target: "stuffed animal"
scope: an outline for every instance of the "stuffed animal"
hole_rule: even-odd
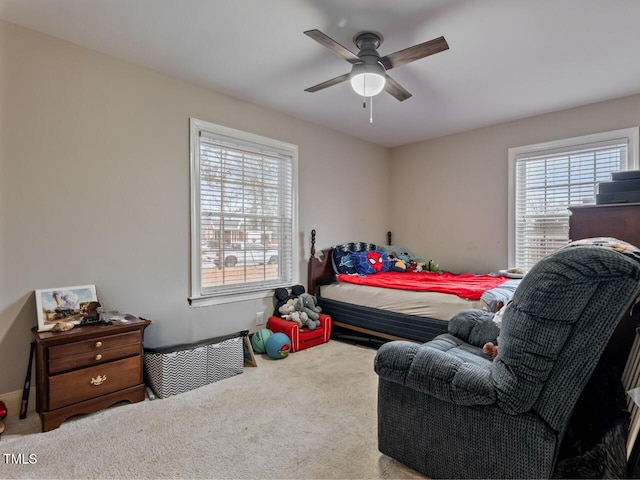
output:
[[[296,322],[300,328],[302,326],[302,322],[300,318],[299,312],[297,312],[295,306],[298,299],[292,298],[278,308],[278,312],[282,318]],[[296,315],[292,314],[296,313]]]
[[[394,259],[390,259],[390,271],[406,272],[407,268],[406,264],[403,260],[396,258],[392,258]]]
[[[498,347],[499,337],[498,335],[495,346],[492,342],[487,342],[483,347],[482,352],[494,359],[498,356]],[[506,309],[506,305],[502,301],[498,301],[496,306],[500,309],[494,314],[493,321],[500,329],[502,322],[503,316]]]
[[[439,272],[439,265],[432,260],[426,261],[416,260],[412,260],[406,263],[406,269],[415,272]]]
[[[301,328],[304,324],[304,326],[308,326],[309,322],[313,323],[313,320],[308,319],[307,314],[303,312],[294,311],[289,314],[282,315],[282,318],[287,320],[292,321],[297,324]],[[315,324],[313,324],[313,328],[309,327],[311,330],[315,329]]]
[[[439,265],[431,260],[430,259],[427,263],[426,261],[423,267],[424,270],[434,272],[438,272],[439,270]]]
[[[302,327],[306,327],[310,330],[313,330],[320,325],[320,322],[309,317],[308,312],[312,311],[304,308],[304,304],[302,299],[302,295],[301,296],[296,299],[294,304],[296,313],[299,313],[301,320],[304,318],[305,319],[302,323]],[[305,295],[309,294],[302,294]]]
[[[406,264],[410,263],[411,259],[411,255],[409,251],[405,249],[399,248],[398,249],[391,251],[389,255],[394,258],[398,259]]]
[[[296,307],[298,299],[292,298],[284,305],[280,307],[279,312],[284,319],[295,322],[301,329],[304,325],[311,330],[316,329],[316,323],[308,317],[306,312],[297,310]]]
[[[293,299],[297,299],[300,294],[305,293],[305,289],[303,285],[295,285],[291,287],[291,292],[285,288],[276,288],[274,292],[274,316],[277,316],[281,313],[279,308],[286,304],[289,300]]]
[[[313,330],[320,325],[317,312],[320,312],[320,307],[316,306],[316,299],[311,295],[306,293],[303,285],[293,285],[290,291],[285,288],[277,288],[274,292],[274,316],[278,316],[297,323],[301,328],[305,326],[311,330]],[[312,297],[312,302],[307,297]],[[312,315],[316,315],[314,319]]]
[[[289,298],[289,291],[285,288],[276,288],[274,292],[274,311],[273,315],[278,316],[282,313],[280,309],[288,302]]]
[[[303,285],[298,284],[291,287],[291,293],[290,298],[296,298],[301,295],[305,293],[305,289]]]
[[[494,344],[491,342],[487,342],[483,347],[482,349],[483,353],[484,353],[494,359],[497,357],[498,353],[498,343]],[[496,341],[499,342],[499,336]]]
[[[314,328],[320,325],[319,318],[319,314],[322,310],[321,307],[317,306],[317,301],[316,297],[312,295],[307,293],[302,293],[298,298],[296,305],[296,310],[303,312],[314,322]]]

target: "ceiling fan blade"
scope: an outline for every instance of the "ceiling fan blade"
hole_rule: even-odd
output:
[[[305,89],[305,91],[310,92],[315,92],[329,87],[343,82],[349,79],[350,73],[342,75]]]
[[[449,47],[444,37],[442,35],[441,37],[398,51],[380,58],[380,61],[387,71],[388,70],[417,60],[449,49]]]
[[[317,29],[314,29],[303,32],[305,34],[347,61],[353,64],[361,62],[360,58],[355,54],[328,36]]]
[[[388,75],[386,77],[385,90],[399,101],[403,101],[413,96],[399,84]]]

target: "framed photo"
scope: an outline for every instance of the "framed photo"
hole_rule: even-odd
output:
[[[243,335],[243,343],[244,363],[247,365],[257,367],[257,362],[255,358],[254,352],[252,348],[251,342],[248,335]]]
[[[95,285],[65,287],[35,290],[38,324],[38,330],[42,331],[51,330],[58,322],[71,322],[80,323],[83,317],[83,312],[90,302],[96,302],[97,300]]]

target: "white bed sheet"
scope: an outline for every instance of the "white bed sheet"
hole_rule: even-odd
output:
[[[422,291],[409,291],[352,284],[337,282],[320,287],[321,297],[338,301],[411,315],[423,316],[448,321],[457,313],[464,309],[475,308],[489,311],[487,304],[482,300],[469,300],[450,294]]]

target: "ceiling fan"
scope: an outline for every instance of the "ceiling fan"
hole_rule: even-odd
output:
[[[384,90],[400,101],[404,101],[412,96],[409,92],[389,76],[386,72],[391,69],[449,49],[447,42],[443,36],[396,52],[382,57],[378,54],[377,50],[383,42],[383,36],[376,32],[364,31],[355,35],[353,41],[359,50],[357,55],[317,29],[312,29],[303,33],[327,48],[353,65],[351,72],[334,78],[305,89],[308,92],[315,92],[334,85],[350,80],[353,90],[363,97],[372,97]]]

